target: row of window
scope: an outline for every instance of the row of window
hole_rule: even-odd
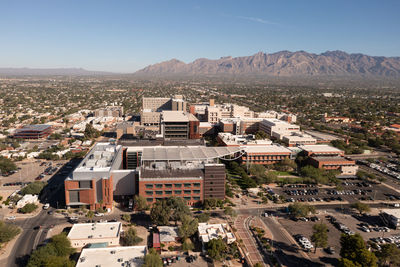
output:
[[[200,199],[200,197],[196,196],[190,197],[192,196],[186,196],[182,198],[187,201],[193,200],[196,201],[199,201]],[[147,202],[154,202],[152,201],[156,200],[154,201],[161,200],[164,198],[159,198],[155,197],[157,198],[148,197],[147,199],[146,197]]]
[[[193,194],[200,194],[201,191],[199,190],[172,190],[166,190],[166,191],[145,191],[146,195],[153,195],[154,193],[155,192],[156,195],[164,195],[162,194],[168,195],[172,195],[173,192],[176,195],[181,195],[183,191],[184,194],[192,194],[193,191]]]
[[[176,188],[182,188],[182,184],[176,183],[174,184],[154,184],[156,185],[151,184],[147,184],[144,186],[148,189],[152,189],[153,187],[158,188],[163,188],[164,185],[166,189],[167,188],[172,188],[174,186]],[[184,183],[183,186],[187,188],[192,187],[192,183]],[[193,186],[198,188],[200,187],[200,183],[193,183]]]

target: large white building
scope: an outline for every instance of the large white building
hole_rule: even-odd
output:
[[[289,135],[294,132],[299,132],[300,130],[300,126],[289,123],[288,122],[276,119],[266,119],[262,121],[261,121],[259,126],[261,131],[263,131],[267,134],[272,137],[278,138],[279,140],[279,137],[285,135]]]
[[[129,267],[139,267],[143,265],[145,256],[147,251],[146,246],[127,246],[125,247],[118,247],[96,248],[87,248],[83,249],[77,263],[76,267],[118,267],[122,266]]]
[[[199,223],[198,228],[199,239],[200,239],[203,244],[208,242],[213,239],[221,238],[227,242],[227,244],[230,244],[236,241],[236,237],[234,235],[229,229],[227,225],[228,224],[217,224]]]
[[[118,246],[121,232],[122,226],[120,222],[105,222],[103,223],[85,223],[73,224],[73,225],[67,237],[71,241],[71,246],[75,248],[81,248],[89,244],[100,243],[107,243],[108,246]]]

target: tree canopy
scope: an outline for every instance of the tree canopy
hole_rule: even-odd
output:
[[[340,262],[340,266],[350,266],[373,267],[377,267],[377,259],[374,253],[368,250],[362,237],[358,233],[354,235],[342,235],[340,241],[341,246],[340,255],[342,258]]]
[[[354,202],[356,203],[351,204],[351,207],[355,209],[361,214],[366,213],[370,211],[370,206],[368,204],[359,202]]]
[[[9,172],[12,171],[17,170],[17,167],[14,162],[9,159],[2,156],[0,156],[0,173],[4,174]]]
[[[206,246],[207,248],[207,253],[211,258],[219,261],[220,260],[224,259],[227,252],[227,246],[224,241],[220,238],[216,238],[218,239],[213,239],[208,242]]]
[[[315,213],[315,207],[307,204],[301,203],[295,202],[297,203],[290,204],[288,207],[289,213],[290,211],[291,216],[298,218],[299,217],[305,217],[309,215],[311,213]]]
[[[313,233],[311,237],[311,241],[313,242],[315,246],[315,251],[317,247],[323,248],[327,246],[328,242],[328,229],[326,225],[322,223],[318,224],[315,224],[313,227]]]
[[[184,240],[192,236],[197,232],[198,228],[198,219],[196,218],[193,219],[192,217],[188,215],[184,215],[181,219],[181,226],[179,226],[178,231],[179,237],[181,237],[183,241]]]
[[[39,248],[32,253],[29,259],[27,266],[30,267],[48,267],[52,266],[57,267],[71,267],[75,266],[75,262],[68,258],[73,254],[75,250],[71,246],[70,242],[65,233],[61,233],[52,237],[49,243],[44,246]]]
[[[21,232],[20,228],[12,224],[8,224],[3,222],[4,221],[0,221],[0,243],[2,243],[7,242],[11,240],[17,235]]]
[[[163,264],[161,259],[159,255],[154,249],[155,248],[152,248],[148,251],[150,252],[146,254],[144,261],[143,267],[163,267]]]
[[[44,187],[45,187],[47,183],[45,182],[40,181],[36,181],[34,182],[29,184],[22,189],[21,192],[22,195],[30,194],[35,195],[39,195]]]

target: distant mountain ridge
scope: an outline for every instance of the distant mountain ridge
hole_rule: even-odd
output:
[[[66,75],[78,76],[101,75],[105,75],[114,74],[110,72],[94,71],[86,70],[82,68],[27,68],[0,68],[0,75],[11,76],[20,76],[25,75],[30,76],[28,75],[37,76],[43,76]]]
[[[389,77],[397,78],[400,77],[400,57],[388,57],[370,56],[362,54],[351,54],[341,51],[329,51],[319,54],[315,54],[302,51],[293,52],[287,51],[281,51],[276,53],[268,54],[261,52],[255,54],[251,56],[237,57],[222,57],[216,60],[201,58],[187,64],[179,60],[175,59],[148,66],[136,72],[135,75],[207,75],[230,74],[239,75],[256,74],[270,76],[280,76],[284,77],[297,76],[366,76]]]

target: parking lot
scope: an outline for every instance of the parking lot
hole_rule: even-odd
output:
[[[363,200],[368,200],[372,201],[377,200],[400,200],[400,194],[393,190],[381,184],[377,183],[363,181],[357,178],[353,178],[351,179],[341,179],[342,181],[339,188],[324,186],[319,186],[311,184],[306,185],[294,184],[285,185],[282,187],[275,187],[274,192],[285,197],[287,202],[319,202],[342,201],[353,202]]]

